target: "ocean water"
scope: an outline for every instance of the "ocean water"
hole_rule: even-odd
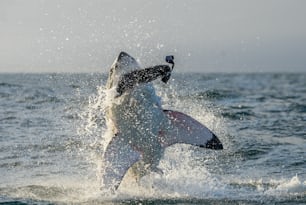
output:
[[[144,177],[137,183],[129,176],[125,177],[116,195],[104,196],[99,189],[99,168],[101,164],[101,157],[108,137],[104,117],[105,98],[104,87],[107,74],[0,74],[0,204],[292,204],[306,204],[306,74],[276,74],[270,73],[248,74],[174,74],[166,86],[157,80],[154,84],[157,94],[161,96],[164,108],[181,111],[192,116],[214,131],[224,144],[224,150],[218,151],[198,148],[188,145],[178,144],[168,148],[158,167],[164,171],[163,175],[152,173]]]

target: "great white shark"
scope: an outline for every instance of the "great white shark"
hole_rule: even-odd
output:
[[[108,77],[106,88],[116,93],[112,97],[110,105],[106,108],[106,119],[113,136],[104,153],[103,160],[101,183],[101,189],[115,191],[119,186],[124,176],[129,168],[140,164],[143,170],[161,172],[157,167],[166,147],[179,143],[185,143],[200,147],[219,150],[224,148],[222,144],[215,134],[199,122],[186,114],[177,111],[169,110],[163,110],[160,99],[156,94],[151,81],[155,80],[159,78],[165,83],[169,80],[172,70],[168,65],[159,65],[147,68],[142,68],[134,58],[125,52],[121,52],[112,65]]]

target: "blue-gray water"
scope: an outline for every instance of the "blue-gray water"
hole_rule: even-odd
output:
[[[161,97],[165,108],[182,111],[194,117],[214,131],[223,142],[225,149],[221,151],[206,150],[185,145],[176,145],[166,150],[165,155],[159,164],[165,174],[160,175],[154,173],[144,177],[138,185],[126,178],[120,188],[118,195],[113,197],[104,197],[99,189],[99,165],[105,129],[105,124],[102,106],[104,97],[101,91],[106,79],[106,74],[0,74],[0,204],[68,204],[72,203],[97,204],[268,204],[306,204],[306,74],[264,74],[175,74],[166,86],[159,82],[154,83],[158,93]]]

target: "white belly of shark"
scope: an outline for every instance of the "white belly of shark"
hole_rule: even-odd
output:
[[[162,156],[165,148],[176,143],[185,143],[205,148],[216,149],[223,149],[222,143],[209,129],[191,117],[180,112],[162,109],[160,99],[156,94],[153,86],[150,82],[156,79],[161,78],[165,83],[169,80],[172,69],[167,65],[160,65],[148,68],[142,69],[134,58],[124,52],[121,52],[111,67],[107,84],[107,88],[115,93],[111,100],[111,104],[108,108],[106,114],[106,119],[110,125],[107,129],[111,129],[113,133],[113,137],[106,149],[103,158],[101,189],[104,191],[115,191],[119,186],[128,169],[140,160],[148,171],[156,171],[158,163]]]

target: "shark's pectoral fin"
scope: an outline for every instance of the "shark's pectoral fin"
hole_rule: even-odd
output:
[[[164,110],[165,115],[167,116],[170,121],[170,126],[165,128],[166,129],[161,130],[159,137],[161,144],[165,147],[169,146],[176,143],[184,143],[211,149],[223,149],[223,145],[213,132],[196,120],[189,116],[183,113],[175,111],[168,110]]]
[[[114,191],[118,188],[120,184],[122,179],[127,171],[135,162],[139,160],[141,156],[139,152],[133,150],[129,143],[123,140],[123,138],[117,135],[112,140],[107,147],[104,155],[102,168],[101,189],[103,191],[107,190]]]

